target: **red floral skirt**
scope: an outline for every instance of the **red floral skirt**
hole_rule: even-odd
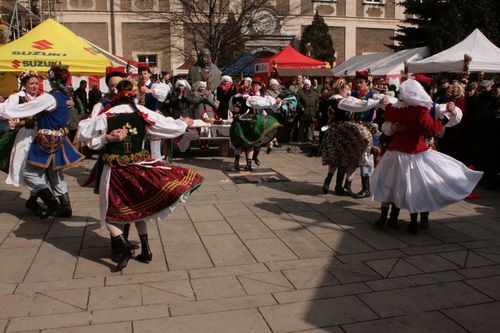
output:
[[[192,170],[158,161],[154,163],[142,164],[112,165],[111,170],[108,195],[108,206],[106,214],[106,222],[117,223],[128,223],[141,220],[147,220],[161,212],[168,209],[177,203],[179,199],[185,195],[190,193],[199,187],[203,181],[203,177]]]

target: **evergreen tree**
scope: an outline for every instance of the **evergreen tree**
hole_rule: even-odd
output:
[[[300,42],[300,52],[316,59],[326,61],[332,64],[335,60],[335,51],[333,47],[333,42],[329,32],[329,29],[321,16],[316,11],[316,13],[311,24],[305,28],[302,34]]]
[[[492,42],[498,45],[500,41],[499,33],[500,25],[498,18],[500,13],[498,6],[495,0],[404,0],[399,4],[405,8],[406,19],[403,22],[409,25],[405,26],[400,26],[394,38],[392,38],[400,43],[396,46],[390,46],[396,49],[403,49],[424,46],[429,46],[432,55],[437,53],[458,43],[470,34],[475,28],[479,28]]]

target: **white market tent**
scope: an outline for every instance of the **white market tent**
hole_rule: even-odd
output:
[[[383,76],[400,75],[405,69],[405,62],[422,59],[430,53],[426,47],[419,47],[421,48],[408,49],[395,52],[376,53],[354,57],[343,63],[333,68],[334,76],[354,76],[356,71],[365,70],[369,70],[371,75],[376,76]]]
[[[394,75],[398,75],[405,71],[405,62],[416,61],[425,58],[429,53],[429,49],[426,47],[419,47],[421,48],[408,49],[399,51],[391,54],[387,57],[381,59],[377,61],[370,66],[370,71],[371,75],[375,76]]]
[[[459,73],[464,71],[465,61],[466,56],[471,58],[468,68],[469,72],[500,72],[500,49],[491,42],[483,35],[479,29],[475,29],[470,35],[461,42],[450,48],[425,59],[413,62],[408,62],[408,71],[415,73],[428,73],[451,72]]]
[[[371,67],[371,64],[381,59],[388,57],[392,53],[388,52],[382,53],[375,53],[363,55],[355,56],[344,62],[336,66],[332,69],[334,76],[341,77],[350,76],[354,76],[356,71],[362,70],[366,70]]]

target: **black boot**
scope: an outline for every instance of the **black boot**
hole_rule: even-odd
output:
[[[240,171],[241,167],[240,169],[240,163],[239,165],[240,159],[240,155],[235,155],[234,166],[234,167],[236,171]]]
[[[363,176],[362,177],[362,190],[356,194],[355,193],[354,198],[363,198],[371,196],[370,187],[370,177],[367,175]]]
[[[151,261],[153,256],[149,246],[148,240],[148,236],[149,235],[145,234],[143,235],[139,235],[139,236],[141,243],[141,252],[136,258],[137,260],[141,262],[148,263]]]
[[[429,216],[429,212],[424,212],[420,213],[420,228],[424,230],[430,229],[429,228],[429,219],[428,221]]]
[[[381,214],[379,218],[375,223],[375,226],[380,229],[382,229],[385,224],[386,223],[389,210],[389,207],[387,206],[382,206],[381,209]]]
[[[394,205],[392,205],[389,220],[389,225],[390,227],[395,229],[399,229],[398,220],[400,209],[398,208]]]
[[[126,267],[128,264],[129,259],[133,256],[133,252],[132,247],[128,241],[125,238],[123,234],[120,235],[115,237],[113,237],[113,242],[115,243],[119,250],[116,269],[117,270],[119,271]]]
[[[252,158],[255,163],[256,166],[260,166],[261,164],[259,159],[258,158],[258,154],[259,156],[260,149],[254,149],[253,156]]]
[[[247,159],[246,163],[246,167],[244,168],[248,171],[252,171],[253,170],[252,167],[252,159]]]
[[[407,231],[414,235],[416,235],[418,232],[418,221],[417,223],[418,217],[418,213],[411,213],[410,215],[411,221]]]
[[[336,195],[345,195],[345,192],[343,188],[343,183],[345,175],[346,174],[345,171],[339,168],[337,171],[336,178],[335,191]]]
[[[46,212],[39,218],[44,219],[51,216],[55,216],[57,211],[60,210],[61,207],[59,203],[51,191],[47,188],[38,192],[39,196],[47,207],[47,208]]]
[[[68,192],[66,192],[66,193],[62,195],[57,197],[59,199],[60,205],[60,209],[56,212],[56,216],[59,217],[63,217],[68,218],[72,216],[72,210],[69,198]]]
[[[333,173],[328,173],[324,181],[323,188],[322,187],[323,191],[324,194],[328,194],[330,184],[333,177]]]
[[[110,236],[111,240],[112,255],[116,256],[120,254],[120,248],[117,243],[117,242],[114,238]],[[123,234],[124,238],[128,241],[130,226],[130,224],[125,224],[123,228]],[[129,243],[131,246],[133,250],[138,249],[139,248],[137,244],[131,244]]]
[[[353,196],[354,194],[351,189],[352,181],[350,180],[346,180],[343,189],[343,194],[341,195],[348,196]]]
[[[125,238],[127,241],[129,240],[130,224],[128,223],[124,225],[123,230],[123,234]],[[129,244],[131,245],[133,250],[137,249],[140,247],[136,244]]]
[[[45,213],[45,209],[40,205],[39,205],[37,201],[38,195],[31,194],[25,205],[27,207],[26,208],[30,209],[32,213],[36,216],[41,216]]]

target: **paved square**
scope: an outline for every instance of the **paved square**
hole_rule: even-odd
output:
[[[254,173],[226,174],[223,169],[232,164],[232,158],[197,156],[195,149],[190,155],[174,161],[205,175],[205,182],[186,204],[177,208],[168,220],[148,225],[151,246],[154,256],[152,263],[144,264],[132,259],[124,272],[114,272],[110,254],[109,234],[98,223],[98,197],[88,188],[82,188],[77,184],[86,178],[95,161],[89,160],[66,172],[74,213],[73,218],[41,220],[30,215],[24,207],[28,193],[26,188],[15,188],[4,184],[5,174],[0,175],[0,332],[194,332],[430,332],[499,332],[500,294],[500,192],[477,189],[482,198],[460,202],[430,215],[431,228],[413,237],[404,230],[409,218],[407,211],[401,213],[402,229],[380,231],[371,226],[378,216],[378,202],[322,194],[322,185],[326,170],[317,157],[308,157],[300,152],[275,151],[260,156],[263,166]],[[274,181],[261,176],[280,175],[287,181]],[[360,188],[360,177],[356,176],[353,186],[354,192]],[[138,242],[137,232],[132,226],[130,240]],[[237,177],[250,177],[250,182],[240,184]]]

